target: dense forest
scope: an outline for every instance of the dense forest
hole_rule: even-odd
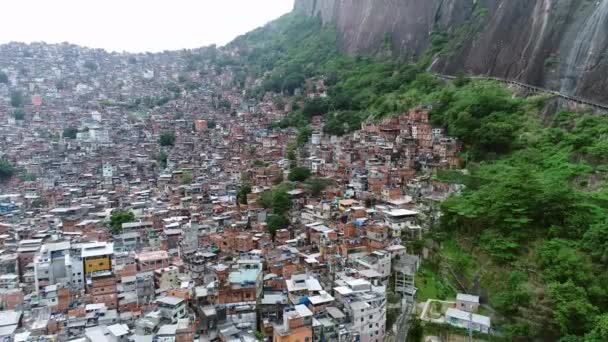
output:
[[[372,55],[354,57],[339,54],[336,49],[335,32],[315,19],[289,14],[270,24],[237,39],[226,48],[240,52],[228,62],[239,66],[245,75],[264,78],[262,83],[249,89],[249,97],[260,97],[269,92],[292,96],[298,106],[274,127],[297,127],[300,131],[299,143],[305,142],[310,131],[307,125],[313,116],[324,115],[326,134],[341,135],[357,129],[363,120],[374,120],[400,113],[420,104],[432,105],[431,120],[464,143],[463,170],[441,172],[434,177],[467,186],[462,193],[451,197],[441,205],[442,218],[423,243],[432,250],[431,257],[423,263],[420,273],[421,287],[430,279],[435,279],[438,297],[445,297],[455,290],[479,292],[489,309],[496,312],[499,340],[608,341],[608,194],[605,179],[608,168],[608,118],[588,113],[561,112],[551,115],[541,115],[549,95],[524,98],[513,97],[511,91],[493,82],[469,80],[463,75],[450,84],[441,83],[425,71],[430,59],[427,54],[416,63],[392,59],[387,42]],[[297,89],[309,86],[309,79],[324,79],[327,97],[306,100]],[[431,54],[451,42],[439,34],[429,49]]]

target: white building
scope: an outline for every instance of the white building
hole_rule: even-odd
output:
[[[351,323],[346,326],[351,332],[353,336],[358,336],[360,342],[379,342],[384,341],[386,325],[386,295],[382,288],[374,288],[370,282],[362,279],[350,279],[346,280],[340,280],[336,282],[343,285],[334,288],[336,300],[341,303],[351,319]]]
[[[93,120],[97,122],[100,122],[102,119],[102,114],[97,111],[93,111],[91,114],[92,121]]]
[[[186,308],[186,301],[181,298],[170,296],[166,296],[160,298],[156,300],[157,308],[163,318],[170,320],[172,323],[176,323],[179,318],[185,317],[187,313]]]
[[[290,301],[294,304],[299,304],[302,297],[309,297],[320,293],[323,289],[317,279],[311,276],[304,274],[295,274],[297,275],[292,275],[291,279],[286,280],[288,294]]]
[[[114,173],[114,169],[115,169],[111,163],[107,162],[105,162],[102,167],[102,174],[104,178],[109,178],[113,177]]]
[[[382,278],[386,278],[390,277],[391,273],[391,254],[387,252],[379,251],[374,251],[366,256],[355,260],[356,264],[357,264],[359,269],[371,269],[379,273]]]
[[[179,269],[175,266],[169,266],[164,268],[158,269],[154,271],[155,287],[160,291],[166,291],[166,290],[179,287],[181,282],[179,276]]]
[[[467,294],[459,293],[457,294],[456,303],[456,307],[461,310],[469,312],[477,312],[479,305],[479,296]]]
[[[70,242],[60,242],[58,243],[49,243],[42,245],[39,252],[35,255],[33,260],[34,268],[35,291],[43,290],[47,285],[51,285],[59,283],[67,284],[71,284],[71,286],[80,288],[84,286],[84,276],[82,263],[78,254],[72,251]]]
[[[384,211],[385,222],[388,226],[392,236],[398,237],[401,236],[402,232],[406,232],[412,235],[421,234],[421,227],[416,223],[416,218],[419,212],[405,209],[394,209],[390,210]]]
[[[5,289],[13,289],[18,287],[19,282],[19,278],[17,274],[11,274],[13,273],[9,274],[4,274],[0,275],[0,288]]]
[[[491,321],[490,317],[485,316],[468,312],[461,310],[453,308],[448,308],[446,312],[445,318],[446,322],[452,325],[460,328],[469,329],[480,332],[485,333],[491,333]]]

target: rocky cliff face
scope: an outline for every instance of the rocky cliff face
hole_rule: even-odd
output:
[[[406,57],[415,59],[423,54],[431,43],[432,32],[445,32],[451,41],[446,49],[436,56],[431,68],[438,73],[454,74],[460,70],[474,74],[501,77],[561,91],[568,94],[608,104],[608,0],[296,0],[295,10],[311,16],[320,16],[325,24],[334,24],[338,32],[339,49],[347,53],[356,54],[374,50],[389,36],[394,52]]]

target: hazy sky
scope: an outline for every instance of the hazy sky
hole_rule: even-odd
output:
[[[15,41],[29,42],[36,41],[44,41],[50,43],[68,42],[95,48],[104,48],[111,51],[150,52],[198,47],[211,44],[223,45],[238,36],[264,24],[290,11],[293,6],[293,0],[2,0],[1,8],[3,15],[0,21],[0,43]]]

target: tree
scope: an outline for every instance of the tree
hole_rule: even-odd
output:
[[[6,180],[10,178],[14,175],[15,171],[13,166],[8,160],[4,159],[0,159],[0,181],[2,181]]]
[[[312,129],[308,125],[298,129],[296,140],[298,144],[298,146],[301,146],[307,143],[312,133]]]
[[[307,184],[311,193],[312,196],[319,196],[332,182],[331,180],[327,179],[318,178],[314,177],[316,178],[311,178],[307,180]]]
[[[415,315],[412,316],[410,329],[408,331],[407,341],[417,342],[421,341],[424,335],[424,327],[423,327],[420,319]]]
[[[287,159],[295,163],[297,159],[296,154],[296,153],[295,149],[288,149],[287,152],[287,156],[286,154]]]
[[[75,127],[70,127],[72,126],[65,128],[62,135],[64,137],[62,138],[76,139],[78,131]]]
[[[9,83],[9,81],[8,77],[6,73],[2,71],[0,71],[0,83],[7,84]]]
[[[284,100],[282,96],[275,96],[273,99],[273,103],[276,109],[279,110],[284,110],[285,108],[285,104]]]
[[[282,183],[284,179],[283,172],[281,172],[272,180],[273,185],[278,185]]]
[[[83,66],[90,71],[92,71],[93,72],[97,70],[98,66],[95,62],[91,61],[86,61]]]
[[[267,224],[267,229],[270,234],[271,234],[273,239],[275,237],[277,230],[286,228],[288,227],[290,223],[288,219],[283,215],[271,215],[268,217]]]
[[[67,89],[68,85],[66,80],[65,79],[61,79],[56,81],[55,86],[57,90],[62,90]]]
[[[36,175],[32,174],[28,172],[23,172],[25,173],[20,174],[20,180],[24,182],[34,181],[37,179]]]
[[[525,289],[522,284],[527,278],[526,274],[520,271],[512,271],[509,275],[507,282],[507,285],[504,291],[498,292],[492,299],[492,306],[506,316],[513,316],[517,314],[519,310],[519,308],[525,306],[529,301],[530,297],[528,293]]]
[[[282,215],[289,211],[292,205],[291,200],[286,188],[278,186],[273,190],[272,199],[272,204],[273,212],[278,215]]]
[[[168,157],[166,153],[162,150],[155,153],[153,157],[156,162],[158,166],[164,169],[167,165],[167,161]]]
[[[608,222],[605,221],[601,223],[592,225],[583,236],[581,247],[583,250],[588,252],[593,260],[606,266],[608,266]]]
[[[247,196],[250,192],[251,194],[252,189],[250,184],[246,183],[241,186],[237,194],[237,199],[238,203],[243,204],[247,204]]]
[[[591,342],[608,341],[608,314],[603,314],[598,317],[594,325],[593,329],[590,333],[586,335],[586,339],[584,340]]]
[[[217,125],[216,121],[212,120],[208,120],[207,123],[207,128],[210,129],[214,129],[218,126]]]
[[[559,329],[562,334],[567,335],[569,334],[581,336],[586,332],[591,330],[598,314],[598,308],[590,303],[583,288],[577,286],[571,281],[564,283],[553,283],[549,285],[549,295],[554,305],[554,323]]]
[[[228,110],[230,109],[232,105],[230,101],[227,99],[221,99],[218,103],[218,108],[221,109]]]
[[[329,110],[329,101],[325,98],[317,97],[315,98],[306,100],[302,109],[304,115],[309,118],[313,116],[322,115],[326,114]]]
[[[126,210],[117,210],[112,213],[110,218],[109,227],[112,234],[118,234],[122,233],[122,223],[132,222],[136,219],[132,211]]]
[[[470,82],[470,80],[462,70],[457,72],[456,77],[453,82],[456,87],[460,87],[464,86]]]
[[[12,91],[10,95],[10,102],[12,107],[18,108],[23,106],[24,104],[24,100],[23,95],[20,91],[14,90],[16,91]]]
[[[272,198],[273,194],[272,191],[264,191],[260,196],[258,201],[265,209],[269,209],[272,208]]]
[[[25,116],[25,112],[23,108],[16,108],[13,113],[14,119],[20,121],[24,120]]]
[[[592,265],[586,257],[576,249],[572,247],[571,243],[567,241],[559,239],[553,239],[540,246],[537,257],[539,266],[543,267],[543,277],[549,281],[553,281],[562,282],[571,281],[580,286],[584,285],[591,280],[592,274]]]
[[[291,181],[297,182],[301,182],[306,181],[311,175],[311,170],[305,167],[294,167],[290,172],[288,178]]]
[[[175,136],[174,132],[168,131],[162,132],[159,138],[159,142],[161,146],[173,146],[175,142]]]
[[[192,182],[193,178],[193,177],[192,173],[188,171],[184,171],[182,174],[181,179],[181,183],[184,185],[190,184]]]

